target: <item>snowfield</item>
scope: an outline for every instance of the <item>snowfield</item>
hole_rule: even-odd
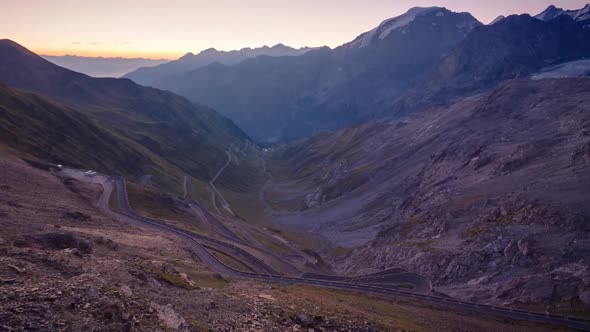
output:
[[[568,78],[572,78],[586,76],[590,76],[590,59],[582,59],[561,64],[545,68],[538,73],[533,75],[531,78],[535,80],[546,79]]]

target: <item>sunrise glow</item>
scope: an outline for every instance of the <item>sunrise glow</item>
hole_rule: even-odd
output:
[[[586,0],[525,0],[521,1],[441,0],[437,1],[419,0],[354,0],[324,1],[302,0],[298,1],[274,0],[234,1],[227,0],[213,1],[194,0],[160,1],[108,0],[97,2],[86,2],[62,0],[50,1],[23,0],[19,1],[4,1],[0,15],[0,38],[9,38],[29,46],[36,53],[54,55],[71,54],[89,56],[165,58],[176,58],[187,52],[196,52],[211,47],[223,50],[229,50],[281,43],[294,47],[313,46],[337,46],[372,28],[384,19],[401,14],[413,6],[443,6],[456,11],[469,11],[482,22],[487,23],[499,15],[529,12],[538,13],[552,3],[565,8],[578,8],[585,4]]]

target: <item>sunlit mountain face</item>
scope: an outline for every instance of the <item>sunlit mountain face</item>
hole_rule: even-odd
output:
[[[590,33],[588,17],[590,5],[582,1],[511,1],[500,3],[450,0],[435,4],[424,1],[313,2],[279,3],[259,0],[243,3],[180,1],[173,4],[127,1],[73,4],[68,2],[4,4],[0,19],[0,94],[0,331],[391,331],[519,331],[590,330],[590,195]]]

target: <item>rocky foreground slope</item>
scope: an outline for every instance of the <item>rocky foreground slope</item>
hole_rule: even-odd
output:
[[[450,311],[443,308],[401,300],[300,286],[275,285],[225,278],[210,271],[176,237],[128,224],[124,220],[102,214],[94,205],[100,194],[100,187],[56,176],[45,170],[34,168],[12,155],[0,151],[0,292],[0,331],[268,331],[331,331],[442,330],[455,331],[462,328],[480,331],[523,331],[550,331],[541,325],[497,321],[474,314],[465,317],[463,313]]]
[[[360,247],[347,254],[341,250],[332,256],[333,267],[341,273],[359,273],[400,266],[429,277],[439,291],[465,299],[569,311],[587,310],[590,303],[590,198],[587,191],[590,180],[590,78],[555,80],[515,80],[504,84],[493,91],[407,122],[369,124],[333,133],[328,133],[274,150],[270,157],[274,158],[276,175],[294,174],[300,195],[298,208],[278,216],[275,221],[282,226],[322,233],[336,245],[347,246],[355,240]],[[292,193],[284,201],[296,201]]]

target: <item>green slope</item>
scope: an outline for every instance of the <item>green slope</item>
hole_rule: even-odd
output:
[[[83,146],[90,143],[111,145],[100,152],[112,151],[109,158],[87,157],[82,155],[94,153],[85,149],[79,150],[71,146],[63,146],[63,156],[50,149],[53,142],[44,138],[28,140],[28,150],[40,158],[62,161],[66,164],[73,164],[112,173],[125,174],[136,178],[147,173],[154,174],[154,180],[171,190],[178,190],[180,180],[185,173],[203,181],[209,181],[226,162],[225,150],[231,146],[242,147],[251,141],[235,124],[211,109],[191,102],[172,93],[138,85],[126,79],[94,78],[59,67],[47,61],[11,40],[0,40],[0,81],[12,87],[28,91],[55,101],[71,110],[78,111],[77,119],[100,130],[94,137],[79,133],[72,133],[70,142]],[[55,117],[47,118],[29,109],[26,113],[29,119],[21,119],[38,132],[44,128],[50,132],[57,128],[63,128],[63,118]],[[236,181],[243,174],[250,174],[257,171],[249,169],[247,164],[242,165],[244,172],[238,171]],[[13,122],[12,137],[20,137]],[[35,131],[21,133],[25,137]],[[84,131],[80,127],[67,129]],[[17,149],[25,148],[19,142]],[[5,140],[5,144],[16,145]],[[86,120],[81,120],[82,113]]]
[[[149,172],[154,172],[164,174],[165,167],[160,167],[164,162],[141,146],[107,129],[100,127],[88,116],[72,108],[67,107],[34,94],[15,90],[0,83],[0,144],[23,157],[36,159],[69,165],[69,166],[95,169],[110,174],[123,174],[129,176]]]

